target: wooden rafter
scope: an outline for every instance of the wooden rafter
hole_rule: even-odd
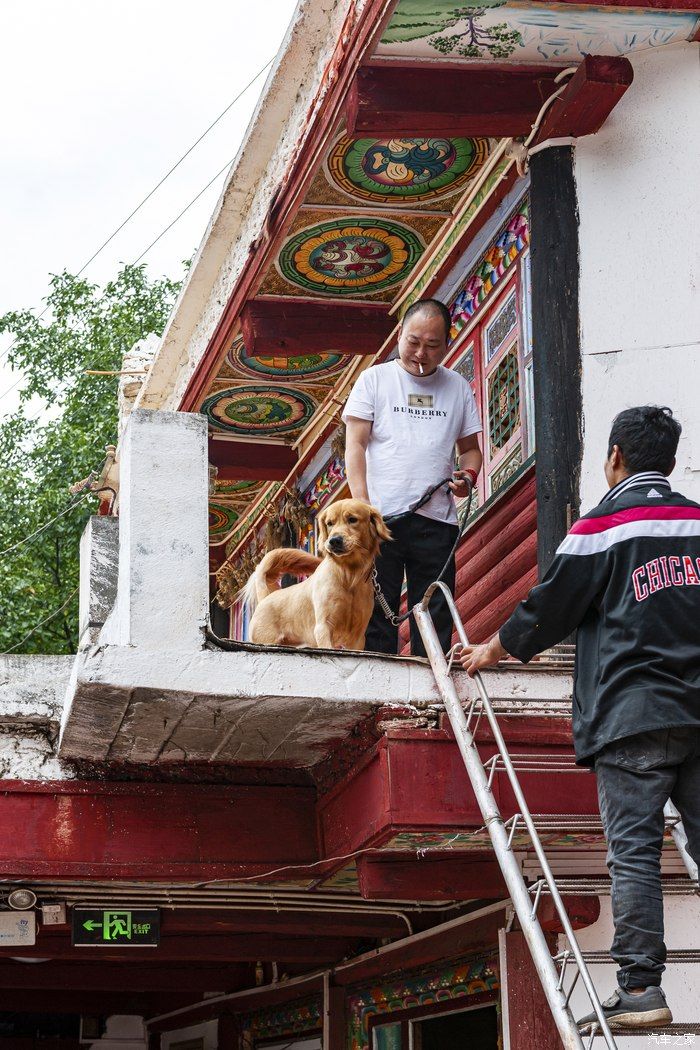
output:
[[[427,67],[415,63],[368,65],[359,70],[348,93],[346,112],[348,135],[399,135],[478,136],[515,137],[528,134],[543,102],[556,89],[555,78],[559,70],[540,66],[474,65],[461,68]]]
[[[221,440],[211,437],[209,444],[209,462],[217,468],[217,480],[222,481],[250,480],[263,481],[279,481],[284,480],[297,463],[298,458],[295,450],[283,443],[225,440]]]
[[[330,351],[363,355],[376,352],[390,333],[394,325],[386,304],[344,302],[340,303],[321,300],[270,299],[260,298],[249,301],[244,308],[241,317],[244,344],[248,353],[258,355],[272,354],[289,356]]]
[[[566,137],[579,137],[595,133],[600,129],[631,84],[634,76],[632,65],[627,58],[588,55],[581,62],[576,73],[569,80],[562,94],[551,106],[544,116],[533,145],[551,138]]]

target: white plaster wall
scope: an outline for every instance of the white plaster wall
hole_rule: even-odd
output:
[[[105,1032],[101,1039],[90,1044],[91,1050],[146,1050],[147,1042],[145,1028],[142,1017],[133,1015],[114,1015],[108,1018]]]
[[[579,140],[575,152],[575,171],[580,219],[580,310],[583,369],[584,453],[581,489],[583,510],[598,502],[607,488],[601,471],[612,417],[625,407],[646,403],[669,405],[685,427],[672,483],[692,499],[700,500],[700,259],[700,43],[657,48],[629,57],[634,67],[634,82],[599,133]]]
[[[674,1023],[700,1022],[700,1007],[697,990],[700,971],[698,963],[669,963],[661,982],[673,1015]],[[665,896],[664,903],[665,939],[668,950],[697,949],[700,942],[700,912],[695,895]],[[595,924],[577,932],[578,945],[584,950],[608,951],[612,942],[614,929],[612,918],[610,897],[601,897],[601,914]],[[608,963],[591,965],[590,970],[597,992],[601,998],[606,998],[616,987],[616,966],[612,960]],[[572,1008],[575,1017],[584,1016],[591,1008],[580,981],[572,995]],[[631,1037],[625,1038],[616,1034],[618,1050],[639,1050],[642,1043],[639,1038]],[[700,1045],[700,1037],[695,1036],[696,1043]],[[595,1045],[603,1045],[599,1039]],[[649,1040],[645,1040],[646,1045],[651,1045]],[[560,938],[562,948],[565,941]]]
[[[206,419],[198,414],[134,410],[131,414],[120,445],[120,468],[121,472],[117,598],[100,636],[100,644],[130,644],[156,651],[166,648],[195,650],[202,647],[208,615],[208,536],[207,517],[208,495],[207,436]]]
[[[202,1040],[202,1050],[218,1050],[218,1021],[215,1020],[161,1034],[161,1050],[168,1050],[172,1046],[180,1043],[198,1039]]]

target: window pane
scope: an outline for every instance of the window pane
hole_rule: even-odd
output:
[[[374,1050],[401,1050],[402,1046],[401,1039],[401,1023],[397,1023],[374,1028]]]

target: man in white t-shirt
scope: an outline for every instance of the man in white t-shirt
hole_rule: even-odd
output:
[[[416,514],[390,524],[393,540],[383,544],[377,563],[379,584],[392,609],[397,613],[405,572],[409,608],[416,604],[443,568],[458,534],[455,498],[468,495],[468,477],[473,485],[483,462],[478,437],[482,429],[471,387],[463,377],[440,364],[446,353],[451,320],[447,307],[436,299],[419,300],[406,311],[399,331],[398,358],[363,371],[348,398],[343,415],[346,426],[346,469],[352,497],[369,501],[387,517],[403,513],[439,480],[453,476],[448,486],[442,486]],[[397,654],[399,632],[376,605],[366,636],[366,650]],[[444,651],[450,647],[452,623],[447,605],[440,594],[431,601],[431,610]],[[418,632],[411,619],[411,648],[413,655],[426,655]],[[443,580],[454,590],[455,568],[454,557]],[[459,458],[459,470],[455,471],[455,449]]]

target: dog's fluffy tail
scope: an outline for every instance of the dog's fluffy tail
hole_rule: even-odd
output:
[[[312,574],[321,562],[321,558],[303,551],[287,548],[278,548],[266,554],[246,583],[242,591],[243,598],[251,613],[260,601],[273,591],[278,590],[280,585],[279,578],[286,573],[308,576]]]

